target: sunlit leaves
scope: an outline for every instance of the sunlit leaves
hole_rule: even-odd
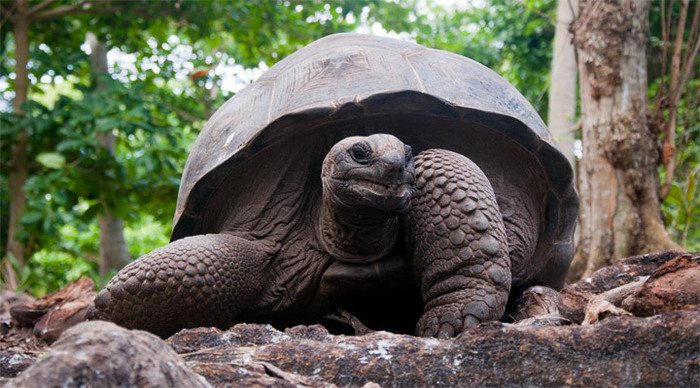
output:
[[[45,167],[53,169],[60,169],[64,166],[66,162],[65,157],[61,154],[57,152],[45,152],[37,155],[36,160]]]

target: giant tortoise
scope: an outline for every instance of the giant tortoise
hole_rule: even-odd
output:
[[[507,304],[531,285],[561,288],[572,256],[578,200],[572,181],[572,169],[533,108],[516,89],[488,68],[465,57],[390,38],[353,34],[336,34],[318,40],[285,58],[222,106],[209,120],[193,147],[183,173],[170,244],[145,255],[121,270],[97,296],[89,316],[166,336],[182,328],[201,326],[227,327],[238,322],[265,322],[281,326],[315,322],[341,311],[373,328],[444,338],[454,336],[477,323],[503,318]]]

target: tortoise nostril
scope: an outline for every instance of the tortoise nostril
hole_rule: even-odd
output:
[[[396,154],[394,155],[386,155],[383,159],[384,171],[385,177],[393,181],[400,180],[403,176],[405,171],[406,163],[405,156]]]
[[[393,178],[400,178],[404,173],[404,166],[393,165],[389,167],[388,171],[388,175],[392,177]]]

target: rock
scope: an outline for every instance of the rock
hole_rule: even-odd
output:
[[[3,290],[0,294],[0,378],[5,377],[14,377],[19,373],[34,363],[41,351],[46,348],[47,344],[35,335],[33,333],[31,327],[23,327],[13,320],[10,314],[10,310],[13,306],[31,303],[34,299],[24,294],[18,294],[9,290]]]
[[[238,372],[225,370],[227,365],[251,365],[268,363],[284,371],[339,385],[359,386],[371,382],[384,386],[451,386],[468,384],[472,386],[493,385],[525,385],[542,386],[565,385],[606,386],[632,385],[697,386],[700,382],[700,311],[681,311],[650,318],[614,317],[592,326],[538,327],[522,327],[497,323],[483,324],[452,340],[440,340],[378,332],[363,336],[327,336],[316,339],[298,338],[263,325],[239,325],[219,334],[223,339],[213,341],[221,345],[182,355],[188,364],[210,381],[237,381]],[[271,338],[270,343],[245,346],[224,344],[226,336],[251,343],[261,338]],[[187,330],[178,334],[181,347],[186,347]],[[254,336],[247,341],[244,332]]]
[[[83,386],[100,387],[121,386],[125,387],[156,386],[206,387],[210,386],[203,378],[186,367],[181,358],[159,338],[149,333],[124,329],[112,323],[99,321],[81,323],[67,330],[45,355],[20,374],[18,378],[9,382],[8,387],[45,386],[79,387]]]
[[[13,319],[22,325],[33,326],[35,335],[50,343],[56,340],[62,332],[80,322],[84,321],[87,309],[95,298],[95,286],[92,280],[88,278],[82,278],[61,289],[40,299],[30,301],[26,303],[15,303],[10,309],[10,313]]]
[[[216,387],[244,386],[271,387],[335,387],[335,385],[325,382],[320,378],[315,376],[303,376],[293,373],[284,371],[269,363],[264,362],[228,363],[200,363],[194,362],[189,364],[192,370],[207,378],[207,381]]]
[[[652,274],[657,268],[671,260],[685,254],[672,251],[630,257],[617,264],[602,268],[589,277],[567,286],[561,291],[558,307],[559,313],[564,317],[575,323],[581,323],[584,319],[587,305],[592,297],[632,283]]]
[[[682,255],[667,262],[659,267],[640,288],[635,294],[622,301],[622,307],[638,316],[649,316],[669,311],[697,308],[700,304],[700,257],[693,257],[689,255]]]
[[[36,357],[23,352],[13,351],[0,351],[0,377],[14,377],[16,376],[30,366],[36,361]]]
[[[104,322],[83,323],[65,332],[43,357],[15,378],[0,380],[0,385],[21,386],[118,384],[129,385],[247,386],[312,387],[345,386],[481,386],[485,385],[526,386],[700,386],[700,309],[698,305],[698,257],[669,252],[635,257],[595,273],[592,277],[566,287],[560,295],[535,288],[521,301],[522,317],[530,317],[511,324],[492,322],[473,327],[454,340],[440,340],[378,332],[360,336],[331,335],[322,325],[298,326],[280,331],[269,325],[239,324],[227,330],[204,328],[183,330],[164,341],[148,333],[126,330]],[[7,341],[4,336],[0,342],[0,376],[12,377],[32,363],[45,348],[31,351],[18,346],[1,348]],[[571,320],[567,321],[557,315],[557,310]],[[586,315],[586,325],[580,325]]]
[[[559,314],[558,305],[559,295],[557,291],[548,287],[540,286],[533,286],[525,290],[517,303],[515,311],[513,315],[513,320],[517,322],[530,318],[538,316],[553,316]]]
[[[183,330],[170,337],[166,341],[176,352],[181,353],[193,352],[202,349],[226,345],[243,346],[251,346],[275,343],[293,338],[319,340],[323,340],[330,336],[329,332],[322,325],[298,326],[286,329],[284,333],[274,330],[271,325],[248,324],[238,324],[228,331],[224,332],[216,328],[199,328]]]
[[[226,386],[234,382],[238,386],[258,385],[263,386],[334,386],[315,376],[303,376],[279,369],[274,365],[264,361],[254,362],[246,356],[247,350],[257,346],[278,343],[292,339],[321,340],[332,337],[325,328],[319,325],[305,326],[298,326],[287,329],[284,333],[276,330],[271,325],[245,324],[240,324],[225,332],[215,328],[200,328],[184,330],[165,340],[174,350],[183,355],[190,355],[194,358],[188,364],[194,371],[207,378],[209,382],[216,386]],[[235,352],[240,352],[241,356],[238,361],[226,362],[199,362],[195,355],[205,349],[231,349]]]

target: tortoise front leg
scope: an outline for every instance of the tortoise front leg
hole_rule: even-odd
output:
[[[262,308],[266,302],[262,297],[270,287],[271,279],[266,270],[270,256],[266,254],[261,244],[225,234],[210,234],[184,238],[147,254],[122,269],[97,296],[87,318],[110,320],[124,327],[146,330],[163,337],[170,335],[181,329],[200,326],[215,326],[226,328],[235,323],[243,312]]]
[[[510,264],[506,235],[502,218],[493,190],[487,178],[477,165],[462,155],[439,149],[430,149],[415,156],[416,180],[416,190],[407,219],[407,233],[408,251],[419,282],[424,303],[424,312],[417,325],[417,335],[445,338],[453,337],[468,327],[486,321],[499,319],[504,313],[511,282]]]

